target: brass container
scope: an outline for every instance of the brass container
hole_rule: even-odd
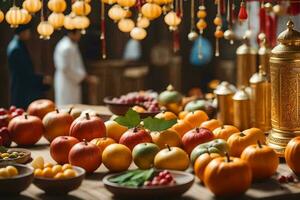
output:
[[[249,80],[251,88],[250,102],[251,104],[251,114],[252,126],[260,129],[266,133],[271,130],[271,85],[268,79],[266,74],[263,70],[261,65],[259,68],[259,72],[255,73]]]
[[[270,63],[271,91],[272,96],[271,99],[271,116],[272,130],[267,141],[269,145],[276,150],[279,154],[283,155],[287,143],[294,137],[300,134],[300,32],[294,30],[294,25],[292,21],[288,21],[286,30],[281,33],[278,37],[279,44],[273,48],[271,52]]]
[[[266,38],[264,38],[266,37],[262,38],[260,45],[260,48],[258,49],[259,65],[263,66],[262,67],[262,69],[266,74],[269,80],[270,72],[270,62],[269,64],[270,55],[271,51],[270,48],[267,47],[266,42]]]
[[[237,85],[238,87],[245,86],[249,86],[249,80],[252,75],[256,72],[257,62],[257,50],[254,48],[250,46],[249,38],[245,36],[244,39],[244,43],[239,47],[238,47],[236,52],[237,58]]]
[[[237,91],[233,97],[233,125],[240,129],[241,131],[247,129],[251,127],[250,102],[250,100],[248,92],[247,92],[245,87],[242,87],[241,89]]]
[[[229,125],[233,124],[233,100],[232,98],[236,90],[234,86],[225,81],[218,85],[215,91],[214,92],[217,98],[218,111],[217,118],[225,125]]]

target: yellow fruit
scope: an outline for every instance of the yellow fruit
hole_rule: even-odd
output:
[[[166,112],[162,112],[156,115],[155,117],[160,119],[169,120],[177,119],[177,117],[173,112],[167,111]]]
[[[53,164],[49,163],[45,163],[44,166],[44,168],[50,167],[51,169],[53,166]]]
[[[44,167],[44,161],[43,157],[39,156],[37,157],[33,160],[31,164],[34,169],[43,169]]]
[[[34,176],[40,177],[43,176],[43,170],[41,169],[35,169],[34,172]]]
[[[8,170],[5,168],[1,168],[0,171],[0,178],[8,178],[10,176]]]
[[[65,177],[63,172],[61,172],[57,173],[54,177],[54,179],[64,179]]]
[[[105,122],[106,130],[106,134],[107,134],[106,136],[113,139],[117,142],[118,142],[120,138],[128,129],[127,127],[120,125],[116,122],[111,120]]]
[[[57,173],[62,172],[62,166],[60,165],[56,165],[52,167],[52,170],[53,174],[59,174]]]
[[[73,169],[72,165],[70,164],[64,164],[62,167],[63,172],[64,171],[68,169]]]
[[[102,157],[102,161],[106,168],[110,171],[115,172],[124,171],[128,169],[132,161],[132,155],[130,149],[124,145],[120,144],[112,144],[105,148],[105,149],[103,152]]]
[[[175,131],[171,130],[164,130],[166,131],[156,132],[151,132],[152,141],[161,149],[165,148],[165,146],[167,143],[170,147],[175,146],[180,147],[182,144],[181,137]]]
[[[18,175],[18,171],[16,167],[12,166],[7,166],[6,169],[8,172],[10,177],[17,176]]]
[[[76,177],[77,174],[76,174],[75,170],[71,169],[68,169],[64,171],[63,174],[65,178],[71,178]]]
[[[52,171],[52,168],[48,167],[44,168],[42,172],[42,176],[48,178],[52,178],[54,175]]]

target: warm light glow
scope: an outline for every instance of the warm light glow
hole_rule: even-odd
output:
[[[75,15],[72,13],[70,14],[65,16],[64,19],[64,25],[65,29],[69,30],[73,30],[75,28],[74,25],[74,19]]]
[[[129,32],[133,29],[135,25],[133,21],[134,20],[128,19],[121,19],[118,23],[118,27],[120,31],[125,32]]]
[[[10,24],[10,27],[15,28],[19,26],[19,24],[21,24],[23,20],[23,15],[19,7],[14,6],[12,7],[8,10],[8,11],[5,16],[5,18],[8,24]]]
[[[114,6],[110,8],[108,12],[108,16],[113,20],[115,21],[119,21],[121,19],[125,17],[127,12],[122,8],[118,5],[114,5]]]
[[[165,23],[168,25],[170,30],[176,30],[178,26],[181,22],[181,18],[177,16],[177,15],[174,11],[170,11],[164,18]]]
[[[4,14],[0,9],[0,24],[4,19]]]
[[[143,15],[144,16],[151,20],[158,18],[160,16],[162,12],[162,10],[160,6],[156,4],[152,3],[147,3],[143,5],[141,11]]]
[[[40,39],[48,40],[54,31],[54,29],[52,25],[47,21],[43,21],[37,26],[37,30],[40,35]]]
[[[22,3],[24,4],[22,5],[24,9],[25,9],[30,13],[34,13],[38,12],[41,8],[42,6],[42,2],[39,0],[26,0]]]
[[[149,27],[150,23],[149,19],[145,17],[139,17],[137,20],[137,27],[144,28],[145,28]]]
[[[102,2],[110,5],[116,3],[118,1],[116,0],[102,0]]]
[[[165,4],[169,4],[173,2],[173,0],[146,0],[146,2],[151,3],[155,3],[161,5]]]
[[[147,35],[147,33],[145,29],[137,27],[136,27],[132,29],[130,33],[130,35],[133,39],[138,40],[143,40]]]
[[[73,2],[72,8],[72,12],[73,12],[77,15],[81,16],[84,15],[88,15],[91,11],[91,6],[87,3],[83,1],[77,0],[74,4]]]
[[[135,5],[136,4],[136,0],[117,0],[117,2],[120,6],[125,7],[131,7]]]
[[[74,28],[82,30],[81,33],[84,34],[86,33],[85,29],[88,28],[89,24],[90,26],[90,21],[88,17],[84,16],[77,16],[73,19],[74,21],[73,20],[74,26]]]
[[[22,8],[21,10],[22,16],[22,20],[21,24],[26,24],[30,22],[32,18],[32,17],[26,9]]]
[[[56,13],[55,12],[51,13],[48,17],[48,21],[54,28],[55,29],[60,29],[64,24],[64,18],[65,18],[64,14],[60,13]]]
[[[65,11],[67,6],[67,5],[65,0],[49,0],[48,4],[48,8],[52,11],[57,13],[61,13]]]

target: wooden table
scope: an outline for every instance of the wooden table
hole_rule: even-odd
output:
[[[20,196],[14,197],[0,198],[4,200],[9,199],[20,199],[29,200],[33,199],[60,200],[93,200],[100,199],[98,200],[115,199],[113,195],[106,190],[101,180],[108,172],[106,168],[102,165],[93,175],[88,175],[79,188],[65,196],[48,196],[39,189],[32,184],[28,189],[22,192]],[[251,188],[247,191],[245,195],[234,199],[260,199],[285,200],[300,199],[300,183],[286,184],[279,184],[276,180],[276,174],[272,179],[262,182],[257,183],[253,183]],[[187,193],[176,199],[193,200],[211,200],[216,199],[210,191],[201,185],[197,179],[194,184]],[[29,149],[32,153],[33,158],[37,156],[43,156],[47,162],[54,162],[51,158],[49,152],[49,143],[45,139],[41,139],[37,145]],[[290,174],[291,172],[285,164],[280,164],[278,169],[278,173],[283,174]],[[106,108],[100,106],[95,110],[101,111],[105,111],[107,115],[108,112]],[[132,168],[136,167],[133,164],[131,167]],[[230,184],[230,180],[228,180],[228,184]],[[81,107],[82,109],[87,107]]]

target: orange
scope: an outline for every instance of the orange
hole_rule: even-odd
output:
[[[38,168],[39,169],[35,169],[34,172],[34,176],[38,176],[39,177],[43,176],[43,170]]]
[[[53,174],[56,174],[62,171],[62,166],[60,165],[56,165],[52,167],[52,170]]]
[[[113,138],[103,137],[105,138],[96,138],[91,141],[91,143],[95,144],[96,145],[97,145],[101,152],[101,156],[105,148],[111,144],[117,143],[114,141],[116,140],[111,139]]]
[[[135,106],[131,108],[133,109],[131,110],[133,110],[139,113],[143,113],[147,111],[142,107],[140,106]]]
[[[65,177],[63,172],[61,172],[57,173],[54,177],[54,179],[64,179]]]
[[[48,178],[52,178],[54,175],[52,171],[52,168],[48,167],[47,167],[43,169],[42,172],[42,176]]]
[[[106,136],[110,138],[111,138],[117,142],[119,142],[120,137],[128,130],[128,128],[117,123],[117,122],[110,120],[105,122],[106,130]]]
[[[51,167],[49,168],[53,167],[53,164],[49,163],[45,163],[44,166],[44,168]]]
[[[183,137],[184,134],[190,130],[193,129],[192,125],[188,122],[187,121],[179,120],[178,123],[172,126],[171,129],[172,130],[178,133],[180,137]]]
[[[63,172],[63,176],[66,178],[71,178],[76,177],[76,174],[75,170],[72,169],[68,169]]]
[[[102,161],[105,166],[109,171],[114,172],[118,172],[127,170],[131,164],[132,160],[132,155],[130,149],[124,145],[120,144],[112,144],[105,148],[105,149],[103,152],[102,157]]]
[[[182,120],[184,119],[189,112],[187,111],[181,111],[178,116],[179,119]]]
[[[183,144],[182,143],[181,138],[178,133],[174,131],[169,129],[170,130],[167,130],[159,132],[151,132],[152,141],[161,149],[165,148],[167,143],[170,147],[176,146],[179,147]]]
[[[211,119],[211,120],[206,121],[202,123],[200,127],[210,129],[208,130],[212,131],[221,126],[221,122],[220,121],[215,119]]]
[[[197,177],[201,180],[203,180],[204,172],[204,171],[206,167],[209,163],[209,162],[215,158],[220,157],[220,155],[216,153],[210,153],[212,154],[207,153],[203,153],[205,154],[200,155],[196,160],[194,164],[194,172]]]
[[[220,127],[219,127],[214,130],[213,133],[215,137],[215,138],[220,139],[222,139],[227,140],[231,135],[235,133],[240,132],[240,130],[234,126],[230,125],[225,125]]]
[[[156,115],[155,117],[161,119],[170,120],[177,119],[177,117],[174,113],[169,111],[164,111],[166,112],[162,112]]]
[[[199,110],[192,112],[188,113],[184,119],[184,121],[185,121],[189,122],[192,126],[192,128],[195,128],[200,126],[203,122],[208,120],[209,118],[205,112],[201,110]]]
[[[68,169],[73,169],[72,165],[70,164],[64,164],[62,167],[63,172],[64,171]]]

